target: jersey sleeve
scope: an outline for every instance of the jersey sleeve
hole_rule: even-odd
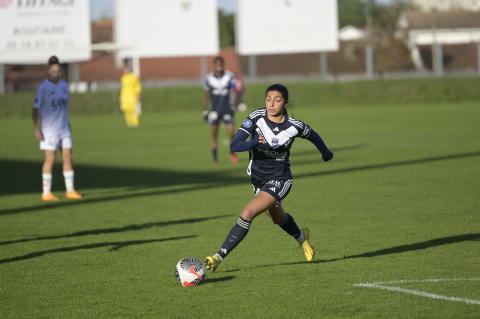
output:
[[[245,132],[249,135],[252,135],[253,131],[254,131],[255,123],[256,120],[252,117],[253,112],[246,117],[239,129],[240,130]]]
[[[208,75],[206,76],[205,77],[203,82],[203,86],[202,86],[204,91],[207,92],[208,92],[210,91],[210,87],[208,81],[209,83],[208,79]]]
[[[32,106],[33,108],[37,108],[37,109],[41,107],[42,102],[43,90],[43,83],[39,85],[36,91],[36,95]]]
[[[230,79],[228,87],[229,90],[235,90],[236,88],[236,79],[234,74],[232,72]]]
[[[140,80],[136,75],[135,77],[135,91],[136,95],[140,95],[142,91],[142,86]]]
[[[308,138],[312,130],[310,126],[307,123],[300,121],[299,120],[300,124],[299,126],[300,130],[299,134],[301,138]]]

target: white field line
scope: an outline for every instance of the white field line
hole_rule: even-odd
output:
[[[467,304],[480,305],[480,300],[457,297],[451,296],[447,296],[435,294],[424,291],[403,288],[399,287],[390,286],[391,284],[406,283],[414,283],[437,282],[470,281],[476,281],[480,280],[480,278],[456,278],[451,279],[433,279],[411,280],[400,280],[396,281],[382,282],[364,283],[354,284],[354,286],[359,287],[380,289],[394,292],[398,292],[408,294],[429,298],[433,299],[450,301],[455,302],[461,302]]]

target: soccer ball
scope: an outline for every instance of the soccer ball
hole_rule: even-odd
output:
[[[176,270],[175,272],[177,280],[182,286],[187,287],[195,286],[199,285],[204,281],[206,276],[205,273],[205,269],[204,265],[202,261],[194,257],[187,257],[180,260],[176,265]]]

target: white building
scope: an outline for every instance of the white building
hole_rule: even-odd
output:
[[[480,11],[480,0],[410,0],[410,3],[413,7],[423,11],[444,11],[459,10],[476,11]]]
[[[426,12],[416,11],[403,13],[399,18],[397,25],[398,29],[397,34],[406,44],[410,50],[411,56],[415,66],[420,70],[425,68],[419,50],[419,46],[432,46],[436,55],[435,60],[441,64],[442,45],[477,44],[480,51],[480,11],[467,11],[457,10],[455,11],[440,11]],[[435,66],[441,69],[441,65]],[[437,2],[435,1],[423,1],[426,2]]]

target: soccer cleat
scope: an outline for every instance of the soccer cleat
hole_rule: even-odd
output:
[[[43,194],[41,197],[41,200],[47,202],[54,202],[59,201],[59,198],[52,193],[51,192],[47,194]]]
[[[216,255],[206,257],[205,262],[206,266],[209,271],[214,272],[219,265],[222,261],[223,260],[221,256],[217,254],[214,254]]]
[[[307,262],[311,262],[314,258],[315,254],[315,251],[312,245],[310,244],[309,239],[309,231],[307,228],[303,228],[305,229],[302,229],[304,236],[304,241],[301,245],[302,248],[304,252],[305,257],[307,261]]]
[[[65,195],[66,198],[68,199],[75,200],[82,199],[82,195],[76,191],[70,191],[72,192],[67,192]]]
[[[234,165],[238,164],[239,160],[238,156],[234,153],[233,152],[230,156],[230,159],[233,165],[234,163]]]

